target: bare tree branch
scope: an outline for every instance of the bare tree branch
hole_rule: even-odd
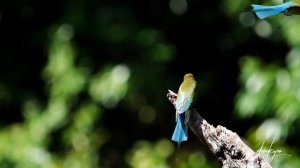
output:
[[[203,119],[195,109],[187,111],[187,116],[188,120],[187,122],[190,128],[203,144],[208,147],[211,153],[216,156],[218,160],[222,165],[223,168],[272,168],[270,164],[264,159],[256,153],[244,143],[238,135],[230,130],[229,130],[224,127],[219,125],[216,127],[210,124],[204,119]],[[167,96],[170,102],[175,106],[176,102],[177,94],[169,90]]]

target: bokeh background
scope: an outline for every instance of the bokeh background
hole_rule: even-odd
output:
[[[266,4],[282,3],[280,1],[262,0],[249,1],[235,0],[207,1],[179,0],[133,0],[129,1],[113,0],[69,0],[35,1],[0,1],[0,168],[7,168],[112,168],[116,167],[149,168],[155,167],[164,168],[172,167],[181,168],[208,168],[219,167],[217,162],[190,130],[189,141],[183,143],[178,150],[177,144],[170,140],[175,124],[175,111],[165,96],[169,88],[176,92],[185,73],[192,72],[198,83],[194,106],[208,122],[214,125],[222,125],[239,134],[247,144],[269,161],[274,168],[291,168],[300,167],[299,151],[300,141],[300,17],[279,15],[260,21],[251,11],[251,3]]]

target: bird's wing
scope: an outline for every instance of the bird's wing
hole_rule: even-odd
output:
[[[183,82],[179,89],[177,97],[176,106],[176,110],[178,113],[179,114],[183,113],[188,110],[192,102],[194,93],[195,85],[196,85],[195,82],[189,83],[191,81],[186,81],[184,82]]]
[[[183,94],[183,95],[178,98],[177,100],[176,109],[178,113],[179,114],[180,114],[188,110],[192,102],[191,97]]]

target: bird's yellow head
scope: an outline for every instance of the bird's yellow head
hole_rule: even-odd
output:
[[[184,75],[184,80],[191,79],[193,79],[193,74],[192,73],[188,73]]]

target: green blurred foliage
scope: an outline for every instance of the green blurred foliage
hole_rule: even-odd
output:
[[[169,140],[162,140],[153,145],[150,142],[146,141],[142,141],[136,142],[133,148],[128,154],[126,159],[129,165],[134,168],[149,167],[162,167],[160,168],[168,167],[167,162],[166,162],[168,157],[173,153],[174,149],[173,145],[171,144]]]
[[[52,42],[49,48],[49,59],[43,74],[44,77],[47,82],[47,88],[49,96],[47,104],[43,108],[38,100],[33,99],[24,102],[24,114],[25,119],[24,123],[17,123],[5,128],[0,131],[0,140],[1,147],[0,154],[1,158],[0,167],[81,167],[97,167],[97,153],[100,146],[110,137],[105,133],[105,129],[95,128],[95,123],[101,115],[101,109],[94,100],[88,98],[86,101],[79,103],[77,107],[72,110],[73,102],[77,98],[79,93],[83,91],[85,87],[90,87],[86,82],[95,78],[89,76],[85,67],[79,67],[75,65],[75,54],[74,49],[70,41],[73,33],[71,25],[60,25],[53,35]],[[60,138],[64,145],[58,147],[54,146],[53,151],[49,150],[50,145],[52,141],[56,141]],[[51,138],[53,131],[64,128],[64,132],[62,137],[55,137]],[[60,149],[65,149],[64,154]]]
[[[259,59],[251,57],[244,57],[241,62],[241,72],[240,79],[244,87],[237,95],[236,111],[241,118],[250,118],[256,117],[262,120],[261,124],[252,126],[254,127],[249,130],[248,134],[250,142],[257,146],[264,144],[264,151],[262,155],[264,155],[271,160],[273,167],[281,167],[284,165],[299,165],[298,156],[299,158],[299,153],[292,150],[286,141],[294,137],[298,129],[300,118],[300,104],[299,93],[300,87],[299,83],[300,79],[300,65],[298,60],[300,59],[300,53],[296,54],[293,49],[287,56],[286,67],[281,67],[274,64],[266,65]],[[271,158],[276,155],[267,152],[271,150],[280,151],[277,157]]]
[[[300,65],[299,34],[297,31],[300,27],[297,16],[286,17],[282,15],[279,15],[263,21],[251,18],[251,26],[258,36],[265,39],[274,44],[278,42],[285,43],[289,46],[289,50],[286,55],[282,55],[285,61],[279,61],[274,59],[269,62],[258,57],[262,57],[265,55],[245,55],[239,60],[241,71],[239,78],[242,89],[237,93],[235,111],[239,118],[244,119],[254,119],[258,122],[249,129],[246,135],[248,141],[254,146],[258,153],[268,160],[274,168],[285,167],[300,167],[299,159],[300,155],[298,148],[299,143],[293,143],[293,141],[299,141],[300,136],[296,136],[299,131],[300,119],[300,101],[299,97],[300,85]],[[276,2],[266,1],[266,4],[276,4]],[[241,22],[247,22],[244,17]]]

